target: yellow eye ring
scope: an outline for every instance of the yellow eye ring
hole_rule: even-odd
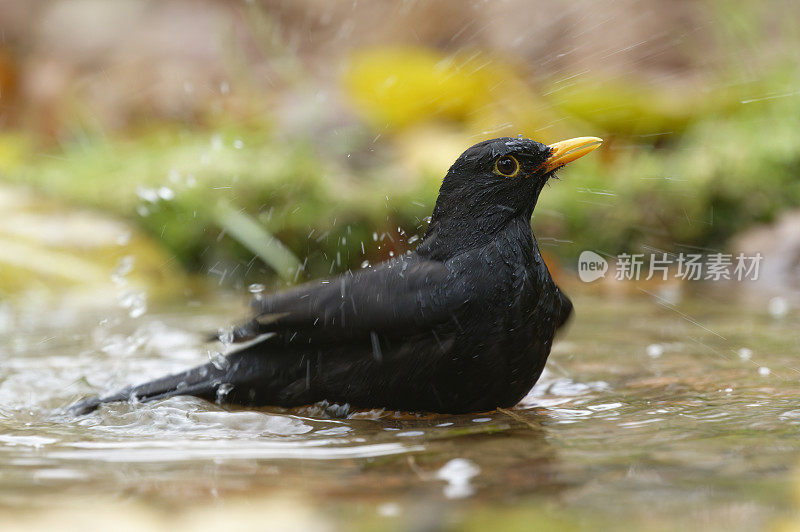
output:
[[[495,161],[494,168],[494,172],[504,177],[515,177],[518,173],[520,169],[520,166],[516,158],[510,155],[507,155],[500,157]]]

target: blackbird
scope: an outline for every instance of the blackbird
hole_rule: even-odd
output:
[[[572,303],[555,284],[541,256],[531,228],[532,213],[541,190],[558,168],[594,150],[602,141],[596,137],[581,137],[547,145],[525,138],[499,138],[478,143],[465,151],[453,164],[443,180],[427,231],[415,251],[373,266],[325,280],[309,282],[283,292],[253,299],[253,319],[233,329],[228,339],[234,344],[226,356],[186,371],[127,388],[103,397],[92,397],[72,405],[71,412],[78,415],[90,412],[103,403],[129,400],[147,402],[183,394],[244,406],[300,406],[324,400],[354,407],[449,413],[478,412],[513,406],[527,394],[542,372],[556,331],[571,315]]]

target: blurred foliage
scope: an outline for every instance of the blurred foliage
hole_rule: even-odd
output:
[[[239,268],[262,276],[265,270],[252,264],[255,250],[222,233],[217,207],[223,200],[251,215],[306,263],[294,277],[325,275],[406,250],[408,237],[422,234],[445,166],[415,164],[414,151],[440,146],[410,124],[430,120],[432,114],[446,112],[467,121],[480,98],[464,95],[459,104],[444,108],[419,105],[420,87],[407,93],[395,92],[391,98],[410,97],[397,128],[410,130],[397,135],[386,150],[358,162],[344,153],[324,153],[314,138],[286,137],[264,125],[221,124],[201,131],[160,124],[124,137],[82,136],[50,156],[35,156],[17,136],[0,136],[0,162],[9,180],[36,185],[37,189],[65,200],[120,214],[136,221],[192,271],[224,263],[223,277]],[[600,134],[609,138],[605,151],[563,169],[564,179],[545,189],[533,223],[548,252],[569,260],[587,248],[613,253],[650,247],[669,250],[678,246],[721,247],[735,233],[755,223],[771,221],[778,212],[800,204],[800,132],[787,117],[800,115],[800,97],[763,91],[761,100],[740,102],[735,112],[712,107],[704,116],[696,108],[691,121],[681,118],[682,133],[665,143],[659,135],[637,137],[633,131],[674,127],[678,118],[653,115],[646,127],[612,119],[587,130],[583,120],[564,127],[578,134]],[[461,150],[479,139],[452,133],[445,154],[460,142]],[[633,111],[645,98],[630,98],[630,114],[647,121],[647,114]],[[591,81],[592,90],[582,89],[596,103],[605,90]],[[369,146],[356,143],[347,148],[368,154]],[[432,129],[432,135],[447,139],[447,131]],[[411,62],[429,69],[435,62]],[[581,100],[574,97],[572,105],[581,106]]]
[[[8,180],[34,185],[42,193],[117,214],[135,221],[190,270],[206,270],[221,277],[240,278],[245,270],[258,279],[266,271],[253,257],[258,252],[227,236],[222,228],[231,224],[222,206],[230,204],[251,215],[298,256],[307,259],[307,271],[296,271],[293,279],[322,275],[405,249],[402,243],[407,237],[397,231],[398,226],[408,221],[421,227],[432,206],[428,193],[436,187],[433,182],[401,182],[386,172],[369,172],[369,176],[356,175],[323,160],[314,150],[311,141],[281,139],[265,128],[234,129],[221,126],[213,128],[214,132],[177,130],[167,124],[124,138],[92,137],[64,146],[57,157],[32,157],[6,174]]]
[[[0,173],[7,173],[21,166],[30,156],[31,148],[29,139],[19,134],[4,134],[0,136]]]
[[[42,147],[40,139],[22,132],[0,132],[0,179],[33,187],[39,193],[127,218],[145,231],[188,270],[214,274],[222,281],[253,282],[272,270],[264,266],[272,263],[289,282],[354,268],[407,251],[424,232],[440,182],[448,166],[463,149],[485,138],[521,134],[547,143],[574,136],[595,135],[607,139],[601,150],[561,171],[564,179],[545,189],[534,217],[535,231],[548,255],[571,261],[585,248],[613,254],[650,248],[669,250],[684,247],[723,248],[732,235],[800,204],[800,133],[795,122],[800,113],[800,74],[794,61],[765,63],[756,70],[743,59],[745,49],[764,44],[763,22],[724,2],[714,31],[741,46],[742,53],[706,73],[705,82],[669,83],[588,71],[546,80],[527,66],[485,51],[463,48],[451,53],[418,46],[377,46],[355,49],[343,66],[340,88],[358,119],[317,98],[313,86],[287,47],[275,45],[280,36],[268,16],[253,19],[270,27],[263,54],[286,56],[271,68],[282,85],[264,97],[244,80],[238,97],[216,102],[206,118],[142,120],[112,134],[92,124],[91,113],[78,114],[70,130],[58,136],[58,144]],[[68,102],[71,108],[82,109],[80,102]],[[303,263],[294,267],[293,254]]]
[[[583,249],[597,249],[610,253],[653,248],[671,251],[685,246],[723,249],[730,237],[754,224],[771,222],[780,212],[800,205],[800,182],[796,177],[800,168],[800,131],[785,117],[800,114],[800,98],[792,94],[771,99],[768,92],[764,100],[742,102],[736,113],[698,115],[679,138],[660,148],[649,143],[614,145],[606,158],[585,158],[564,172],[566,181],[554,185],[543,193],[537,218],[555,237],[573,240],[574,244],[558,248],[561,255],[573,256]]]
[[[401,127],[417,123],[423,120],[440,119],[463,120],[472,110],[486,105],[486,73],[480,70],[462,68],[455,58],[448,58],[433,51],[421,48],[366,49],[355,54],[346,81],[350,93],[361,106],[372,123],[379,128],[384,126]]]
[[[257,250],[225,235],[218,207],[224,201],[251,215],[306,263],[303,271],[296,271],[296,279],[359,267],[363,260],[376,261],[408,248],[408,238],[422,235],[444,168],[442,162],[456,157],[454,151],[436,167],[415,162],[414,151],[463,149],[476,140],[433,128],[428,136],[417,128],[395,138],[387,149],[360,160],[343,153],[324,153],[314,139],[286,138],[269,128],[227,124],[204,130],[186,130],[163,124],[124,138],[88,137],[64,146],[55,157],[25,157],[16,139],[0,137],[2,165],[15,167],[7,176],[59,198],[113,212],[135,220],[192,271],[222,264],[236,277],[236,267],[260,275],[267,271],[252,262]],[[615,253],[650,247],[668,250],[677,246],[720,247],[736,232],[756,223],[768,222],[783,210],[800,204],[800,132],[787,117],[800,115],[800,97],[767,93],[762,100],[740,103],[738,111],[694,116],[681,135],[659,145],[659,136],[636,137],[611,128],[600,134],[610,138],[603,152],[581,160],[562,171],[563,178],[545,189],[533,220],[536,231],[549,254],[572,260],[583,248]],[[357,153],[370,153],[366,143],[347,146]],[[598,134],[597,129],[575,130],[575,134]],[[432,144],[431,134],[441,140]]]
[[[450,55],[426,48],[393,46],[371,48],[357,51],[352,56],[344,75],[343,83],[348,95],[369,124],[377,130],[395,131],[434,122],[451,122],[470,131],[480,132],[485,135],[502,136],[535,131],[555,121],[557,116],[553,111],[522,78],[525,70],[521,65],[514,65],[502,58],[481,51],[462,51]]]
[[[643,135],[662,136],[680,134],[697,116],[698,111],[705,104],[715,105],[719,103],[708,95],[687,97],[685,93],[678,92],[670,88],[642,85],[631,79],[597,79],[587,74],[585,80],[563,87],[557,83],[547,91],[549,102],[565,116],[571,116],[585,121],[591,128],[621,136]]]

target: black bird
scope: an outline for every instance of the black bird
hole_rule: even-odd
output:
[[[498,138],[473,145],[456,160],[443,180],[427,232],[415,252],[394,258],[370,268],[303,285],[253,301],[254,318],[232,332],[233,350],[222,359],[102,397],[93,397],[74,404],[70,410],[77,415],[90,412],[103,403],[117,401],[152,401],[180,394],[240,405],[300,406],[323,400],[357,407],[450,413],[484,411],[513,406],[530,390],[542,372],[556,331],[570,316],[573,305],[554,282],[540,254],[529,223],[540,192],[556,169],[596,149],[602,139],[585,136],[548,145],[521,138]]]

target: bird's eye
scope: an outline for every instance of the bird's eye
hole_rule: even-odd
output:
[[[519,172],[519,162],[512,156],[502,156],[495,161],[495,172],[506,177],[513,177]]]

